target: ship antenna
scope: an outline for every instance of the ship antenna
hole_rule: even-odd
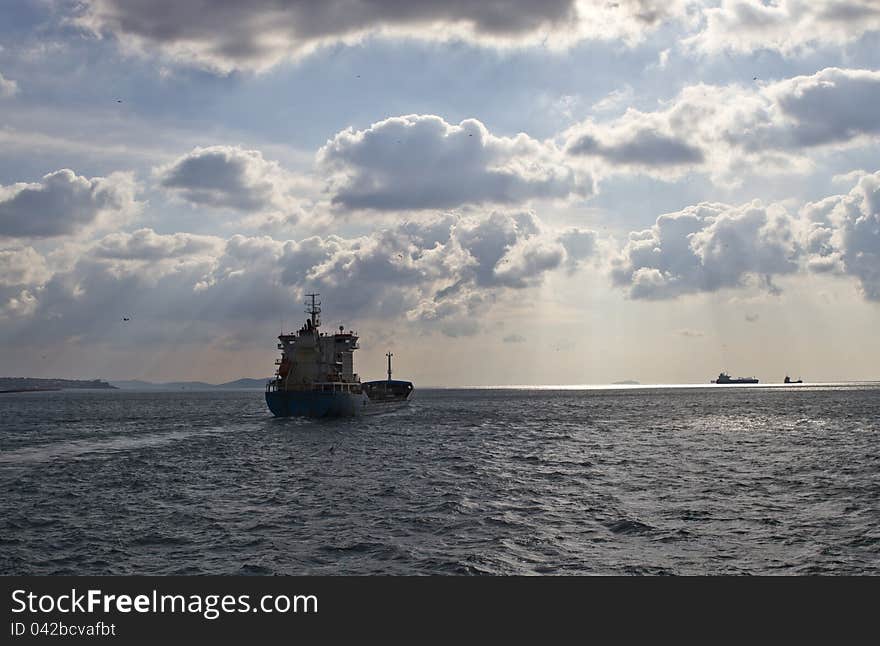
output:
[[[306,308],[306,313],[310,315],[313,329],[317,329],[320,325],[320,320],[319,316],[321,312],[321,302],[316,298],[321,294],[315,293],[305,295],[311,300],[306,302],[307,310]]]
[[[394,353],[388,352],[386,355],[388,359],[388,382],[392,381],[392,374],[391,359]]]

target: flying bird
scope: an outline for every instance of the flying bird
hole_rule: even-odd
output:
[[[121,100],[116,100],[117,103],[123,103],[123,101]]]
[[[124,317],[123,316],[122,321],[126,322],[130,321],[130,317]]]

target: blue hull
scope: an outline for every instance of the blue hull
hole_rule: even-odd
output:
[[[267,391],[265,394],[268,407],[276,417],[311,417],[315,418],[332,417],[347,417],[360,414],[365,406],[366,401],[362,395],[343,392],[297,391],[293,392],[281,391]]]

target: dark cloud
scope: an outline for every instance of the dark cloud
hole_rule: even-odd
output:
[[[30,289],[27,310],[40,324],[27,333],[82,335],[100,339],[117,320],[95,320],[101,311],[138,311],[138,319],[160,329],[176,322],[234,325],[274,320],[287,304],[300,301],[306,290],[324,293],[326,306],[336,319],[349,320],[369,318],[409,320],[412,324],[449,335],[471,334],[479,329],[480,315],[506,292],[539,284],[547,273],[566,263],[565,245],[531,213],[498,213],[483,218],[441,215],[382,229],[359,237],[315,236],[295,242],[235,235],[226,240],[183,233],[161,235],[149,229],[108,235],[84,248],[72,266],[53,272],[24,273],[31,250],[0,256],[0,267],[5,263],[17,277],[7,298]],[[19,319],[25,314],[19,299],[16,304]],[[6,304],[6,316],[11,316],[13,304]]]
[[[286,57],[304,54],[323,44],[349,40],[368,34],[399,33],[403,35],[426,38],[441,38],[456,34],[469,39],[505,40],[529,38],[576,23],[577,17],[574,0],[548,0],[538,3],[527,0],[507,0],[492,2],[473,2],[466,0],[423,0],[415,3],[402,0],[255,0],[244,3],[234,0],[87,0],[78,23],[98,33],[114,35],[136,46],[155,46],[172,56],[226,71],[238,68],[264,68]]]
[[[324,293],[325,306],[337,322],[371,319],[408,321],[410,325],[455,337],[477,333],[483,314],[508,292],[540,284],[547,273],[589,256],[594,233],[582,229],[550,230],[531,212],[496,212],[484,217],[444,215],[423,218],[357,237],[315,236],[294,242],[235,235],[226,240],[183,233],[161,235],[149,229],[107,235],[82,249],[72,267],[26,274],[21,268],[37,264],[25,254],[0,256],[18,278],[1,295],[2,317],[19,325],[20,334],[76,336],[84,341],[115,337],[116,318],[101,312],[134,311],[145,335],[166,340],[177,334],[175,324],[200,322],[203,335],[230,335],[230,330],[276,318],[292,302],[299,302],[306,290]]]
[[[104,213],[120,217],[131,211],[135,207],[133,178],[127,174],[117,173],[105,178],[98,177],[90,179],[76,175],[72,170],[64,169],[45,175],[39,183],[21,183],[8,186],[0,186],[0,236],[44,238],[71,234],[93,223]]]
[[[290,180],[277,163],[265,160],[260,152],[232,146],[213,146],[205,148],[199,147],[168,165],[155,170],[161,185],[175,194],[194,205],[230,209],[246,212],[270,209],[283,203],[283,194]]]
[[[367,36],[416,38],[430,40],[463,40],[485,46],[537,45],[561,49],[584,39],[611,40],[633,44],[664,21],[684,16],[688,3],[683,0],[543,0],[496,0],[489,2],[462,0],[256,0],[245,2],[231,0],[84,0],[75,22],[96,34],[115,36],[123,45],[136,50],[158,50],[168,57],[224,72],[240,69],[265,69],[285,59],[301,57],[326,44],[357,42]]]
[[[483,2],[464,0],[254,0],[245,3],[235,0],[86,0],[72,5],[79,8],[73,22],[98,35],[116,37],[125,48],[137,51],[158,51],[168,58],[224,72],[240,69],[263,70],[283,60],[301,57],[329,44],[358,42],[366,37],[415,38],[426,40],[463,40],[485,46],[537,45],[557,49],[569,47],[585,39],[612,41],[632,46],[662,24],[676,20],[683,25],[686,45],[710,52],[773,49],[790,55],[816,45],[842,45],[880,27],[880,12],[874,0],[781,0],[770,5],[762,0],[726,0],[720,4],[687,0],[558,0],[498,0]]]
[[[537,141],[524,134],[511,138],[493,136],[479,121],[472,119],[453,125],[434,115],[410,115],[387,119],[361,131],[346,130],[339,133],[319,151],[319,164],[337,176],[332,188],[334,204],[344,208],[386,210],[452,208],[467,204],[514,204],[540,198],[565,198],[571,195],[588,195],[593,189],[591,178],[579,174],[566,163],[557,148],[551,143]]]
[[[674,137],[646,129],[639,129],[610,143],[601,143],[593,134],[583,134],[575,138],[568,146],[568,153],[576,155],[600,157],[613,164],[640,166],[667,166],[700,164],[705,158],[700,149]]]
[[[593,258],[597,252],[597,235],[595,231],[575,227],[571,227],[560,233],[557,239],[562,245],[566,253],[566,266],[571,274],[581,266],[585,260]]]
[[[793,78],[780,84],[772,94],[782,111],[793,123],[790,127],[790,143],[794,146],[812,146],[848,141],[860,135],[879,133],[880,127],[880,72],[861,70],[851,70],[827,68],[811,76]]]

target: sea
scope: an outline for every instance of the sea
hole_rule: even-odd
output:
[[[382,415],[342,420],[273,419],[260,391],[142,392],[124,390],[0,394],[0,574],[455,575],[880,575],[880,383],[838,385],[573,388],[420,389],[408,407]]]

